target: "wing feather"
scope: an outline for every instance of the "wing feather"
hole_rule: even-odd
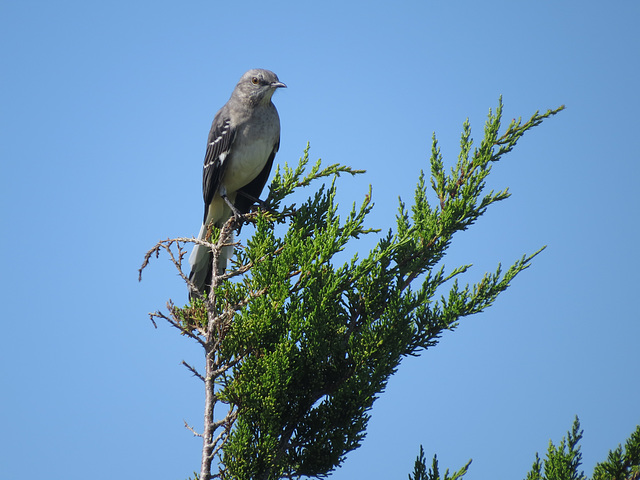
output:
[[[208,139],[204,162],[203,173],[203,197],[205,205],[203,222],[206,222],[209,206],[221,183],[228,162],[225,161],[229,154],[236,134],[236,129],[232,127],[230,119],[218,114],[214,119]]]

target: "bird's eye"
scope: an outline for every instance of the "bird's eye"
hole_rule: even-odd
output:
[[[251,80],[254,85],[258,85],[259,84],[259,80],[258,77],[252,77],[252,79]]]

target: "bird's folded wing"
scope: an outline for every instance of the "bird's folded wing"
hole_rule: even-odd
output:
[[[236,129],[231,126],[231,120],[222,115],[218,114],[214,120],[209,136],[204,162],[203,173],[203,195],[205,206],[203,223],[207,220],[208,208],[220,185],[226,168],[225,160],[229,156],[233,143],[235,137]]]

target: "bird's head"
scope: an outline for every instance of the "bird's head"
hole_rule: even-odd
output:
[[[285,84],[280,82],[276,74],[268,70],[262,69],[253,69],[246,72],[241,78],[236,87],[236,92],[254,104],[265,103],[270,102],[272,96],[277,88],[286,88]]]

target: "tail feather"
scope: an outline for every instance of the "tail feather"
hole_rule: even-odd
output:
[[[212,253],[209,247],[196,244],[190,256],[189,261],[191,268],[189,279],[193,284],[196,290],[190,288],[189,295],[190,300],[198,296],[197,293],[203,294],[209,291],[212,279]],[[229,260],[233,254],[233,246],[228,246],[223,248],[219,255],[217,267],[217,275],[222,275],[225,271],[228,265]],[[206,225],[203,224],[198,235],[198,240],[207,240],[206,236],[207,230]],[[230,242],[234,241],[232,236]]]

